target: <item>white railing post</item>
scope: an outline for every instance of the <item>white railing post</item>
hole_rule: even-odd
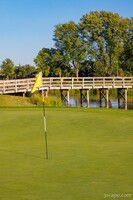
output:
[[[84,88],[84,76],[82,79],[82,88]]]
[[[29,79],[27,79],[27,91],[29,91]]]
[[[113,77],[113,80],[112,85],[113,83],[112,87],[115,88],[115,77]]]
[[[50,89],[52,85],[51,81],[52,83],[52,78],[50,78]]]
[[[3,93],[5,93],[5,81],[3,81]]]
[[[105,87],[105,77],[103,77],[103,87]]]
[[[95,85],[95,80],[93,76],[93,86],[92,86],[94,89]]]
[[[60,78],[60,82],[61,84],[60,86],[62,89],[63,85],[63,78]]]
[[[122,81],[122,86],[124,89],[125,85],[125,78],[123,76]]]
[[[74,78],[72,78],[72,89],[74,86]]]
[[[17,94],[17,80],[15,80],[15,91]]]

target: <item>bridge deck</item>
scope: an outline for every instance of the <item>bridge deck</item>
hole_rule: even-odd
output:
[[[71,89],[100,89],[121,88],[130,89],[128,88],[133,88],[133,77],[79,77],[78,79],[75,77],[61,77],[63,78],[56,77],[52,77],[50,78],[43,78],[43,82],[42,86],[37,90],[46,90]],[[22,92],[23,93],[30,92],[34,84],[36,79],[34,78],[28,78],[30,79],[26,79],[6,80],[0,80],[0,94],[18,93]]]

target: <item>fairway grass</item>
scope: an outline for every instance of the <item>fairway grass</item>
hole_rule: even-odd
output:
[[[47,108],[46,112],[47,128],[49,157],[48,161],[45,157],[45,146],[43,126],[43,113],[41,108],[0,108],[0,200],[99,200],[106,199],[104,195],[121,194],[121,195],[130,194],[129,198],[115,198],[118,199],[133,199],[133,112],[129,111],[113,109],[97,109],[75,108]],[[110,199],[114,198],[106,198]]]

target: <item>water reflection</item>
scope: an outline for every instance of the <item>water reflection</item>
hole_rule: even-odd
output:
[[[82,106],[80,100],[80,99],[74,96],[71,96],[70,99],[70,106],[74,107],[78,106],[76,107],[81,107],[81,106],[83,107],[87,107],[87,102],[85,101],[83,101]],[[106,105],[105,101],[102,101],[102,102],[100,106],[100,101],[98,100],[92,100],[90,99],[89,103],[89,107],[92,108],[98,108],[103,107],[101,108],[106,108]],[[118,104],[118,100],[116,99],[110,99],[109,102],[109,108],[120,108],[124,109],[125,107],[124,102],[121,101],[119,107]],[[133,100],[132,102],[128,102],[127,105],[127,109],[129,109],[133,110]]]

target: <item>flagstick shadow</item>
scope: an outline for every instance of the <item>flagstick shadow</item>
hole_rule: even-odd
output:
[[[34,157],[42,159],[46,159],[47,158],[35,155],[27,154],[20,152],[18,152],[10,150],[4,148],[0,148],[0,151],[4,151],[9,153],[21,155],[29,157]]]

